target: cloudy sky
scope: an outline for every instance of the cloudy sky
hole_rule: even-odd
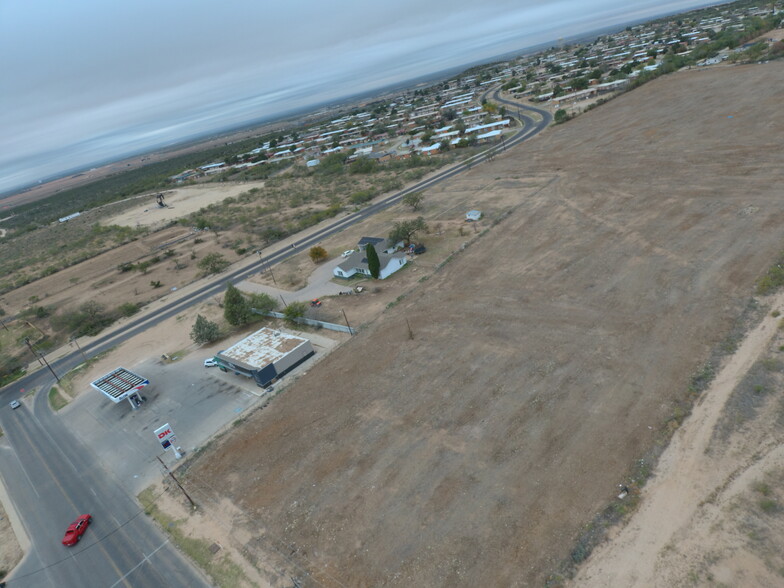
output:
[[[393,2],[346,0],[284,0],[131,0],[126,2],[95,0],[0,0],[0,194],[78,168],[271,116],[296,108],[324,102],[564,37],[704,4],[694,0],[397,0]]]

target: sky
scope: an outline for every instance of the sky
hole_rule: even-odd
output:
[[[393,2],[346,0],[288,0],[280,3],[261,0],[67,0],[0,0],[0,195],[46,179],[221,130],[379,88],[547,42],[705,4],[705,0],[397,0]]]

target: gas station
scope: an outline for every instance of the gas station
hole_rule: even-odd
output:
[[[147,399],[140,393],[142,389],[149,385],[149,380],[122,367],[119,367],[111,372],[90,383],[92,387],[105,395],[116,404],[120,402],[127,398],[133,410],[135,410]]]

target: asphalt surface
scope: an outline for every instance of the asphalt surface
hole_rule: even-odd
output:
[[[38,394],[31,410],[27,401],[13,411],[5,405],[1,419],[5,443],[0,444],[0,465],[5,485],[31,542],[31,549],[7,581],[9,587],[97,586],[157,587],[162,586],[196,587],[210,585],[194,567],[189,564],[146,516],[127,489],[119,484],[111,473],[101,468],[90,447],[84,446],[77,435],[67,429],[48,407],[46,394]],[[61,540],[66,528],[80,514],[91,513],[94,519],[78,544],[72,547],[62,546]],[[122,459],[123,447],[117,448],[117,459]]]
[[[85,445],[82,440],[90,437],[68,429],[49,407],[46,393],[54,382],[51,372],[43,369],[24,377],[0,392],[0,426],[5,434],[0,440],[0,470],[14,508],[19,515],[32,544],[29,552],[7,580],[9,587],[157,586],[186,587],[209,586],[205,578],[183,559],[163,534],[141,510],[130,488],[119,483],[112,473],[101,468],[93,448]],[[109,334],[83,346],[82,350],[88,357],[108,350],[187,308],[223,291],[227,281],[237,283],[314,245],[324,239],[397,203],[407,194],[426,189],[485,161],[543,131],[553,120],[549,112],[502,99],[495,89],[492,99],[511,108],[508,114],[516,114],[523,126],[515,134],[483,152],[341,219],[250,266],[216,275],[212,282],[197,289],[190,295],[163,305],[157,312],[130,321],[122,331]],[[67,549],[60,542],[65,529],[80,514],[90,512],[94,520],[79,544]],[[52,371],[62,375],[82,362],[82,355],[75,351],[51,363]],[[29,409],[29,400],[15,411],[7,403],[21,396],[23,390],[39,389]],[[118,444],[117,459],[123,460],[123,446]],[[533,119],[527,112],[536,113],[541,120]]]

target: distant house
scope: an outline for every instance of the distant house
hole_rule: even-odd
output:
[[[368,261],[364,249],[353,252],[343,263],[333,269],[333,275],[340,278],[349,278],[357,274],[370,276],[371,274],[368,268]],[[378,255],[380,264],[379,279],[384,279],[400,269],[408,262],[405,253],[394,253],[390,254],[378,251]]]
[[[472,222],[480,220],[482,216],[482,212],[477,210],[472,210],[468,212],[467,212],[465,216],[465,220],[468,222]]]
[[[193,169],[189,169],[182,172],[173,176],[169,177],[169,180],[176,183],[181,183],[190,179],[202,176],[204,174],[197,170]]]

